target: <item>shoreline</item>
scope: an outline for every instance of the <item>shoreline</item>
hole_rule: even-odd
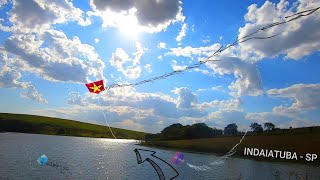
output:
[[[320,153],[318,156],[317,160],[313,161],[313,162],[300,159],[294,160],[296,159],[290,159],[269,157],[265,157],[246,155],[244,153],[244,148],[239,148],[238,146],[238,151],[229,158],[238,158],[252,160],[260,162],[276,163],[287,164],[295,164],[309,166],[319,166]],[[156,141],[152,143],[156,146],[152,146],[149,142],[149,144],[146,142],[142,142],[144,143],[140,143],[136,144],[136,145],[163,150],[168,150],[181,152],[192,153],[197,154],[212,155],[220,157],[224,156],[229,151],[225,152],[221,152],[212,150],[208,151],[201,151],[192,149],[178,148],[173,147],[159,146]],[[267,149],[270,150],[275,150],[273,149]],[[249,147],[244,147],[247,148],[251,148]]]

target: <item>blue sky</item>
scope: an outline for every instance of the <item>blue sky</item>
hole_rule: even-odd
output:
[[[214,58],[222,61],[206,63],[199,68],[161,80],[133,87],[109,89],[98,95],[89,93],[84,83],[103,79],[106,86],[112,83],[132,83],[142,81],[196,63],[212,54],[221,46],[231,44],[238,36],[242,37],[270,23],[284,20],[286,16],[320,6],[319,2],[309,0],[291,1],[239,1],[227,2],[222,0],[193,2],[174,0],[149,1],[129,0],[125,3],[93,0],[87,2],[62,0],[56,1],[47,0],[26,2],[22,0],[10,0],[0,2],[0,93],[1,97],[0,112],[32,114],[72,119],[105,125],[102,113],[104,111],[111,126],[147,132],[159,132],[165,127],[173,123],[191,124],[203,122],[212,127],[223,128],[230,123],[236,123],[241,131],[254,122],[262,123],[271,122],[282,128],[319,125],[320,105],[320,84],[319,67],[320,34],[316,27],[320,27],[320,11],[308,16],[257,34],[258,38],[279,34],[275,38],[264,40],[254,39],[225,50]]]

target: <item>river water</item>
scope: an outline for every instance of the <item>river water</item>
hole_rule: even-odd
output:
[[[117,180],[126,179],[147,179],[145,180],[159,179],[157,173],[148,161],[141,164],[137,164],[137,158],[134,149],[138,148],[156,151],[156,156],[170,163],[170,159],[177,152],[170,150],[165,150],[153,148],[148,148],[136,145],[136,142],[131,140],[121,140],[88,138],[56,136],[13,133],[0,133],[0,179],[96,179],[113,179]],[[185,159],[185,163],[179,165],[171,164],[180,174],[176,179],[190,179],[194,180],[199,179],[257,179],[261,180],[266,179],[316,179],[320,180],[320,169],[319,165],[316,166],[270,162],[261,162],[252,160],[236,158],[229,158],[224,163],[217,165],[210,165],[210,163],[215,161],[220,157],[212,155],[183,152]],[[167,180],[176,175],[175,172],[167,165],[160,160],[147,153],[141,152],[141,157],[148,157],[156,163],[161,168]],[[205,171],[198,171],[189,167],[186,163],[192,164],[198,166],[205,165],[211,168]],[[44,153],[49,159],[48,165],[41,165],[36,161]]]

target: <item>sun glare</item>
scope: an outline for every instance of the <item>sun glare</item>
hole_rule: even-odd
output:
[[[120,32],[128,37],[132,38],[137,39],[139,34],[141,31],[141,25],[140,27],[137,19],[134,15],[135,11],[133,10],[131,11],[130,9],[129,14],[130,15],[123,16],[121,17],[117,23],[118,23],[118,27]]]

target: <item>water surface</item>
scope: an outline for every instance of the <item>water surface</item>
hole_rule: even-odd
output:
[[[126,179],[159,179],[156,172],[148,162],[141,164],[137,164],[137,159],[133,149],[137,148],[146,149],[157,151],[156,155],[170,163],[170,159],[176,152],[172,150],[163,150],[138,146],[135,141],[129,140],[121,140],[90,138],[72,137],[42,135],[15,133],[0,133],[0,179],[104,179],[113,179],[117,180]],[[320,179],[320,167],[300,164],[289,164],[283,163],[261,162],[252,160],[236,158],[229,158],[222,164],[213,166],[209,164],[219,159],[219,156],[182,152],[185,156],[185,162],[195,165],[207,165],[212,169],[205,171],[198,171],[191,168],[185,163],[178,165],[172,164],[180,174],[176,179],[257,179],[261,180],[266,179],[307,179]],[[164,163],[149,155],[150,158],[159,165],[167,177],[174,176],[174,172]],[[53,162],[57,167],[45,166],[41,166],[36,161],[43,153],[49,158],[49,162]],[[146,158],[149,154],[142,154]]]

